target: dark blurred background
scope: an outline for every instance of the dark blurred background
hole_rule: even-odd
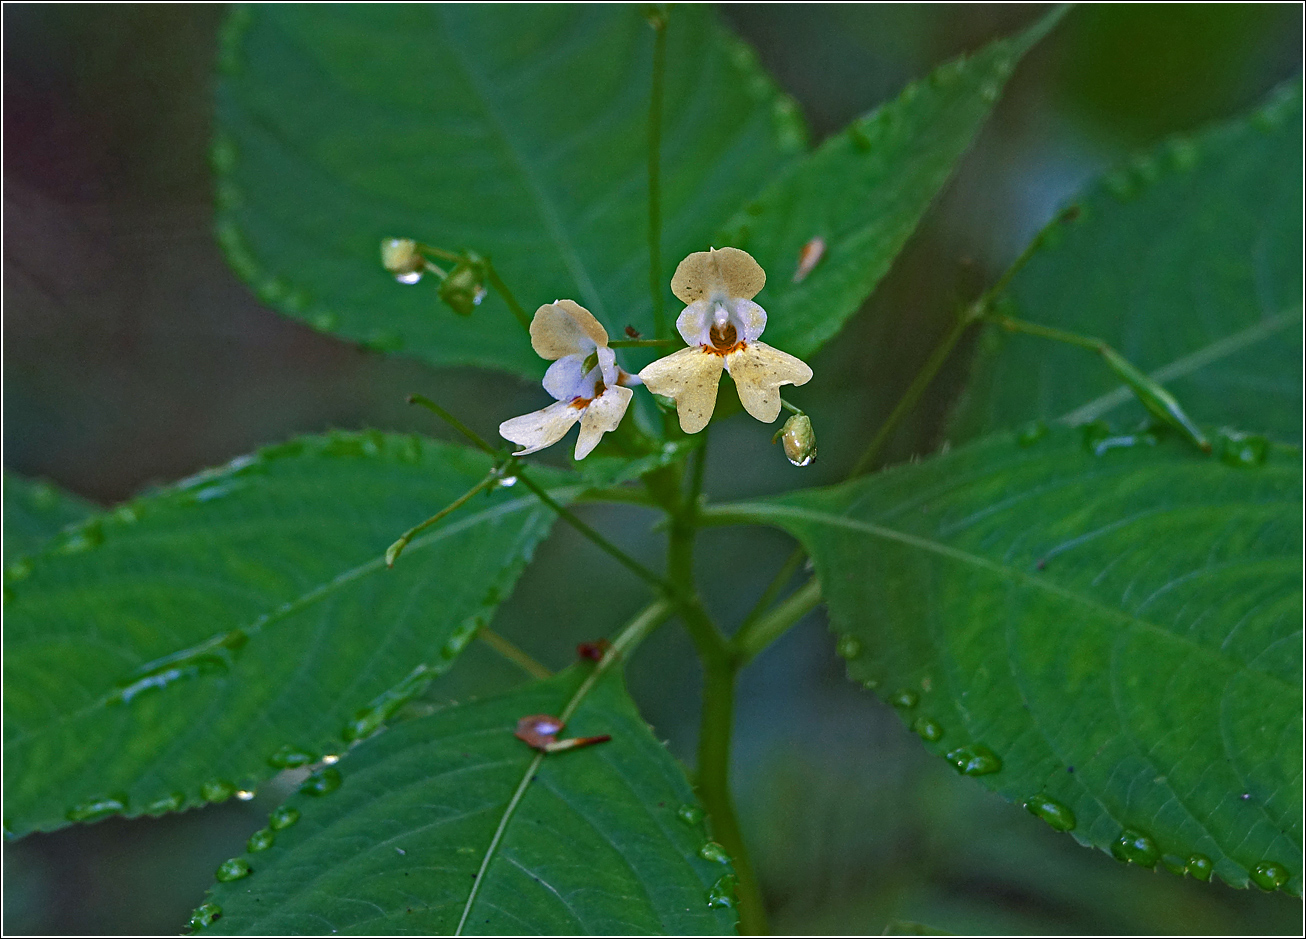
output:
[[[225,266],[212,240],[208,148],[216,30],[225,12],[221,5],[4,5],[4,465],[106,504],[295,433],[367,426],[442,433],[402,402],[414,390],[448,403],[488,437],[502,418],[540,406],[539,388],[468,370],[436,371],[412,361],[365,352],[265,310]],[[1301,933],[1301,901],[1120,866],[992,795],[926,753],[886,705],[848,685],[820,615],[812,616],[760,657],[741,682],[735,786],[777,932],[870,934],[904,920],[961,933]],[[1078,9],[1024,61],[985,132],[884,283],[847,330],[812,361],[818,378],[799,393],[821,436],[821,460],[808,470],[792,469],[746,416],[714,428],[707,492],[726,498],[836,481],[897,399],[957,305],[993,280],[1060,203],[1097,172],[1168,135],[1238,114],[1303,67],[1300,5],[1173,5],[1093,5]],[[4,928],[7,933],[177,933],[222,860],[238,852],[288,785],[274,780],[252,800],[155,820],[111,820],[4,845]],[[741,5],[721,11],[803,109],[817,142],[943,61],[1022,27],[1043,8],[1013,5]],[[495,625],[552,667],[568,663],[576,642],[605,634],[642,603],[640,588],[560,525]],[[632,689],[659,734],[687,761],[694,754],[698,673],[687,640],[671,629],[648,642],[629,669]],[[725,620],[737,620],[791,546],[777,533],[709,531],[700,548],[703,582],[730,586],[708,601]],[[947,407],[965,375],[965,348],[894,442],[892,461],[936,448]],[[518,677],[479,645],[430,695],[439,701],[510,685]],[[656,564],[661,540],[640,510],[603,508],[588,515],[626,547]],[[573,555],[619,585],[602,597],[576,595]]]

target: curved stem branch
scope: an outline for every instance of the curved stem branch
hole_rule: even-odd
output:
[[[488,627],[482,626],[477,633],[477,638],[493,649],[506,659],[512,662],[528,674],[537,679],[546,679],[552,676],[552,672],[513,643]]]

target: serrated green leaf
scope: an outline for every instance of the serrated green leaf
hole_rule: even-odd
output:
[[[513,736],[520,717],[560,713],[591,667],[580,667],[498,698],[457,706],[401,724],[357,747],[337,765],[343,783],[327,796],[296,795],[288,804],[301,814],[296,824],[277,832],[272,847],[241,857],[253,874],[212,888],[209,900],[222,914],[205,932],[228,934],[646,934],[720,934],[733,931],[734,910],[709,904],[708,895],[731,866],[700,855],[706,840],[702,818],[684,774],[637,713],[615,670],[597,681],[560,737],[609,734],[612,741],[542,756]]]
[[[12,472],[6,468],[3,472],[3,546],[6,569],[9,561],[32,552],[67,525],[82,520],[97,509],[95,505],[57,487],[45,480],[27,478]]]
[[[239,788],[252,789],[281,768],[341,750],[349,737],[364,735],[449,665],[506,594],[552,521],[551,512],[517,489],[480,497],[413,542],[392,571],[385,568],[382,553],[398,534],[472,487],[489,469],[489,458],[466,449],[409,436],[364,432],[295,439],[118,507],[63,533],[30,560],[30,572],[5,593],[5,825],[14,836],[113,814],[155,814],[228,798]],[[570,476],[537,470],[541,482],[555,486]]]
[[[808,491],[717,510],[781,527],[798,537],[811,554],[851,678],[878,689],[935,753],[1081,841],[1152,866],[1159,863],[1245,887],[1258,864],[1281,864],[1298,895],[1302,885],[1301,457],[1298,451],[1274,447],[1262,465],[1235,468],[1172,440],[1089,451],[1080,432],[1061,429],[1023,447],[1004,434],[942,456],[823,490]]]
[[[380,240],[400,236],[488,255],[526,310],[567,296],[589,308],[616,337],[627,323],[650,330],[646,147],[654,31],[633,5],[424,5],[256,6],[233,11],[223,42],[215,155],[219,237],[235,270],[273,307],[323,329],[437,364],[472,363],[538,378],[545,366],[493,291],[471,317],[460,317],[440,303],[431,284],[400,286],[379,267]],[[748,48],[723,31],[710,7],[687,5],[674,9],[669,26],[662,173],[665,282],[681,256],[705,248],[720,223],[800,151],[805,135],[793,104],[778,94]]]
[[[1054,26],[1065,10],[1057,7],[1018,37],[995,41],[977,53],[940,66],[925,79],[909,85],[897,98],[859,119],[784,174],[730,221],[717,241],[747,249],[768,272],[767,290],[758,298],[769,314],[766,341],[801,357],[810,354],[838,332],[880,281],[986,120],[1020,58]],[[824,242],[824,255],[807,276],[794,283],[804,245],[818,237]]]
[[[1299,442],[1302,422],[1302,100],[1300,83],[1292,83],[1251,116],[1190,137],[1172,139],[1156,151],[1094,184],[1077,201],[1079,217],[1050,231],[1039,251],[1012,281],[1009,297],[1011,315],[1102,339],[1168,388],[1198,424],[1222,423]],[[989,327],[967,392],[952,425],[962,439],[1036,418],[1080,423],[1105,415],[1115,422],[1140,419],[1146,413],[1120,381],[1091,352]]]

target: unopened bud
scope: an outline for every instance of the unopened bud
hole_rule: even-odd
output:
[[[787,458],[795,466],[808,466],[815,460],[817,453],[816,435],[809,417],[805,414],[795,414],[789,418],[782,428],[779,435]]]
[[[440,297],[457,313],[468,317],[486,296],[486,290],[482,283],[483,275],[480,263],[460,262],[441,283],[439,290]]]
[[[411,239],[390,238],[382,240],[381,249],[381,257],[384,268],[395,276],[401,283],[415,283],[420,280],[425,267],[425,260],[418,250],[416,242]]]

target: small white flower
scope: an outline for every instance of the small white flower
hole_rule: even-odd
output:
[[[777,418],[781,409],[779,388],[785,384],[801,385],[812,379],[812,369],[799,359],[757,340],[768,321],[765,311],[751,299],[765,286],[765,273],[750,254],[739,249],[729,247],[690,254],[678,266],[671,285],[673,293],[687,306],[677,319],[677,329],[689,347],[651,363],[638,374],[652,392],[674,398],[681,427],[687,434],[701,431],[712,417],[722,368],[731,373],[745,410],[758,420],[769,423]]]
[[[539,307],[530,326],[532,346],[541,357],[554,361],[545,374],[543,386],[557,401],[536,412],[507,420],[500,425],[499,432],[506,439],[524,447],[513,455],[533,453],[558,442],[578,420],[581,426],[575,452],[576,460],[584,459],[597,445],[603,434],[617,428],[634,394],[626,385],[638,383],[638,379],[618,368],[604,328],[589,311],[570,300],[559,300]]]

